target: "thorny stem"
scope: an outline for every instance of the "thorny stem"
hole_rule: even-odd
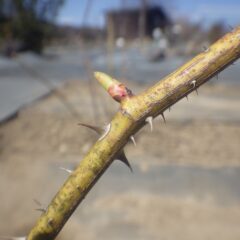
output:
[[[230,64],[240,57],[240,26],[226,35],[214,44],[208,49],[201,53],[190,61],[146,91],[139,95],[125,98],[120,100],[121,106],[119,110],[110,123],[110,127],[105,137],[97,141],[87,154],[73,173],[69,177],[54,198],[48,207],[45,213],[43,213],[36,224],[30,232],[27,238],[29,240],[47,240],[54,239],[63,227],[66,222],[76,208],[112,162],[114,158],[122,149],[132,135],[145,125],[146,118],[151,117],[155,117],[162,113],[173,104],[196,89]]]

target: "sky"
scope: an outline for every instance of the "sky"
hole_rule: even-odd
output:
[[[166,1],[162,0],[150,0],[148,1],[159,3],[163,3],[165,10],[169,13],[171,18],[175,19],[179,17],[187,17],[190,21],[195,22],[203,22],[204,25],[209,25],[214,22],[223,21],[227,25],[234,27],[240,24],[240,0],[170,0]],[[117,9],[122,8],[124,2],[126,6],[132,7],[137,5],[141,0],[65,0],[65,3],[61,10],[57,18],[57,22],[60,24],[69,25],[80,26],[83,24],[94,26],[104,26],[104,13],[108,10],[113,9]],[[86,6],[87,1],[91,1],[92,3],[89,8],[89,12],[85,19],[83,19],[84,14]]]

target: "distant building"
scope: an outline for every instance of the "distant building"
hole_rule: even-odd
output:
[[[138,38],[140,34],[141,30],[141,9],[125,9],[121,10],[116,10],[110,11],[106,13],[106,21],[107,29],[110,23],[114,30],[114,37],[117,38],[122,37],[130,39]],[[168,27],[171,23],[170,19],[167,15],[163,8],[159,7],[148,7],[145,12],[145,22],[144,27],[145,25],[144,33],[145,31],[145,36],[152,37],[152,32],[153,34],[154,29],[159,28],[163,30]]]

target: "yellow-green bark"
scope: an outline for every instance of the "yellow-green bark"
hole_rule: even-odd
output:
[[[109,130],[106,135],[95,143],[76,169],[70,176],[49,205],[47,211],[43,213],[36,224],[30,232],[27,238],[29,240],[47,240],[55,238],[75,209],[83,199],[94,184],[111,163],[116,155],[124,146],[128,142],[129,138],[137,132],[145,123],[146,118],[150,116],[155,117],[186,95],[193,91],[220,71],[237,59],[240,55],[240,27],[226,35],[205,51],[165,78],[154,86],[137,96],[132,96],[121,101],[121,107],[111,121]]]

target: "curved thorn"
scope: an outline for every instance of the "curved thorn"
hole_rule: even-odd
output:
[[[148,117],[147,117],[145,121],[148,123],[149,123],[151,132],[153,131],[153,118],[154,117],[150,116]]]
[[[83,123],[79,123],[77,124],[88,128],[93,130],[99,134],[99,135],[103,134],[102,135],[99,139],[99,141],[103,139],[108,133],[110,131],[111,125],[111,124],[106,125],[108,126],[102,127],[94,126],[87,124]]]
[[[164,114],[165,113],[161,113],[161,115],[165,124],[166,124],[166,120]]]
[[[99,127],[90,125],[88,124],[83,123],[79,123],[77,124],[88,128],[98,133],[98,134],[102,134],[104,132],[104,128]]]
[[[108,124],[108,125],[104,127],[104,131],[102,136],[100,137],[98,141],[99,141],[106,137],[106,136],[109,132],[111,128],[111,123]]]
[[[122,162],[129,168],[132,173],[133,171],[133,170],[124,152],[125,151],[121,151],[121,152],[116,158],[116,159],[121,161]]]
[[[63,167],[60,167],[58,168],[70,174],[74,171],[71,170]]]
[[[131,136],[130,138],[135,146],[137,146],[136,142],[134,138],[134,136]]]

